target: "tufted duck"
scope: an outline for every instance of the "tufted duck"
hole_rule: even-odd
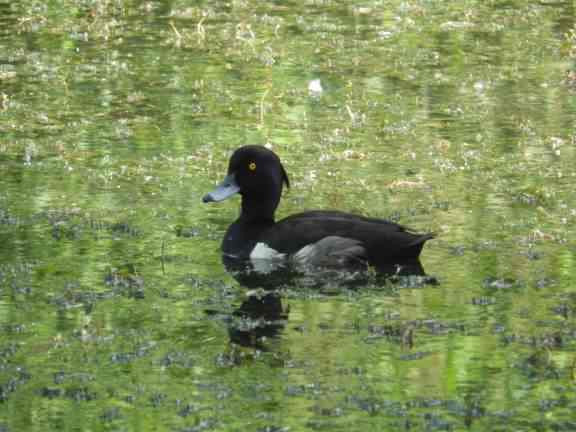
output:
[[[229,162],[227,176],[217,188],[203,197],[205,203],[222,201],[237,193],[242,196],[240,216],[228,229],[222,243],[223,258],[250,261],[254,269],[262,273],[268,273],[280,266],[306,270],[322,268],[358,271],[372,267],[377,270],[389,268],[391,264],[400,264],[416,262],[425,242],[435,236],[431,233],[421,234],[412,232],[405,227],[389,221],[336,211],[309,211],[289,216],[276,223],[274,216],[281,197],[283,185],[289,186],[288,176],[277,155],[263,146],[248,145],[235,150]]]

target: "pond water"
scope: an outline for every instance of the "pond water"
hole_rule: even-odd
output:
[[[216,2],[102,0],[0,1],[0,431],[95,430],[129,431],[486,430],[576,430],[576,199],[573,191],[576,178],[576,12],[573,2],[517,0],[302,1],[295,2],[240,0]],[[333,284],[317,291],[296,283],[283,287],[274,322],[268,325],[246,318],[246,289],[225,271],[219,252],[221,238],[238,211],[238,199],[205,206],[200,199],[223,177],[231,151],[244,144],[267,144],[281,156],[293,182],[279,209],[279,218],[304,209],[336,209],[387,218],[439,236],[425,245],[421,264],[437,284],[400,278],[397,282],[368,283],[353,290]]]

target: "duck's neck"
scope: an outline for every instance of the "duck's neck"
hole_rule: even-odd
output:
[[[226,254],[240,259],[248,258],[256,243],[261,239],[261,235],[275,223],[275,211],[279,203],[281,192],[281,187],[279,194],[276,190],[260,191],[259,195],[249,194],[242,194],[241,209],[239,217],[228,229],[222,244],[222,251]]]
[[[259,200],[252,201],[244,196],[242,200],[240,217],[234,223],[230,225],[223,240],[221,247],[224,254],[235,258],[246,259],[250,256],[251,251],[259,240],[262,234],[274,224],[275,205],[265,205]]]
[[[275,220],[275,212],[279,202],[279,199],[262,200],[260,197],[256,198],[248,196],[242,196],[241,209],[239,221],[245,223],[273,224]]]

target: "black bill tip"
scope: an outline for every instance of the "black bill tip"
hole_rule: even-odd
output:
[[[202,202],[205,203],[215,202],[215,201],[211,194],[209,193],[202,198]]]

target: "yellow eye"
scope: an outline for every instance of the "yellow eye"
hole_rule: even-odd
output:
[[[251,162],[248,166],[249,170],[254,171],[256,170],[256,164],[255,162]]]

